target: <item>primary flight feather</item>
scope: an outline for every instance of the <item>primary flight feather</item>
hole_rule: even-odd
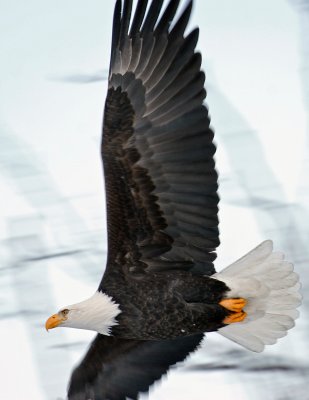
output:
[[[132,0],[117,0],[114,13],[112,46],[107,95],[104,114],[102,150],[107,207],[108,255],[106,269],[98,289],[91,298],[63,309],[46,321],[47,330],[59,326],[93,330],[121,341],[171,340],[214,330],[253,351],[262,351],[265,345],[274,343],[293,326],[300,300],[298,277],[281,253],[273,253],[271,240],[264,242],[250,253],[220,273],[216,273],[213,264],[219,243],[217,177],[214,159],[215,147],[207,107],[203,104],[206,94],[204,87],[205,75],[201,70],[201,56],[195,49],[198,38],[198,28],[185,35],[192,8],[192,1],[187,2],[179,17],[175,17],[180,0],[170,0],[162,13],[163,0],[139,0],[132,16]]]

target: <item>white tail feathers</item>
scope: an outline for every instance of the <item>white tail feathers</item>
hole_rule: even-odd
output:
[[[264,346],[276,343],[277,339],[286,335],[288,330],[295,325],[294,321],[299,315],[297,308],[301,303],[299,276],[293,272],[293,265],[284,260],[284,254],[277,252],[273,252],[273,242],[269,240],[264,242],[240,259],[212,277],[222,281],[231,289],[226,297],[241,297],[247,299],[247,304],[243,310],[248,314],[244,322],[233,323],[220,329],[218,333],[250,350],[257,352],[263,351]]]

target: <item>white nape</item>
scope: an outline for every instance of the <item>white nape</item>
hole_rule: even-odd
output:
[[[118,304],[114,302],[112,298],[105,293],[97,291],[89,298],[81,302],[63,308],[69,309],[67,320],[60,324],[61,327],[66,327],[89,330],[92,330],[105,335],[110,335],[112,326],[118,325],[116,318],[121,312]]]

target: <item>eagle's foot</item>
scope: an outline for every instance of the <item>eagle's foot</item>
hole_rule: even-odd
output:
[[[243,298],[225,298],[219,302],[220,305],[230,311],[237,312],[241,312],[247,303],[247,301]]]
[[[234,312],[228,316],[224,318],[223,323],[225,324],[229,324],[243,321],[246,318],[247,314],[246,312],[242,311],[240,312]]]

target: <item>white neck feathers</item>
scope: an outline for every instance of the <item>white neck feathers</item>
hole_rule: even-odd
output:
[[[97,331],[99,333],[106,335],[110,335],[112,326],[117,325],[116,317],[121,313],[121,311],[118,304],[114,302],[112,298],[105,293],[97,291],[95,294],[88,299],[79,303],[69,306],[70,311],[68,320],[62,325],[64,326]]]

